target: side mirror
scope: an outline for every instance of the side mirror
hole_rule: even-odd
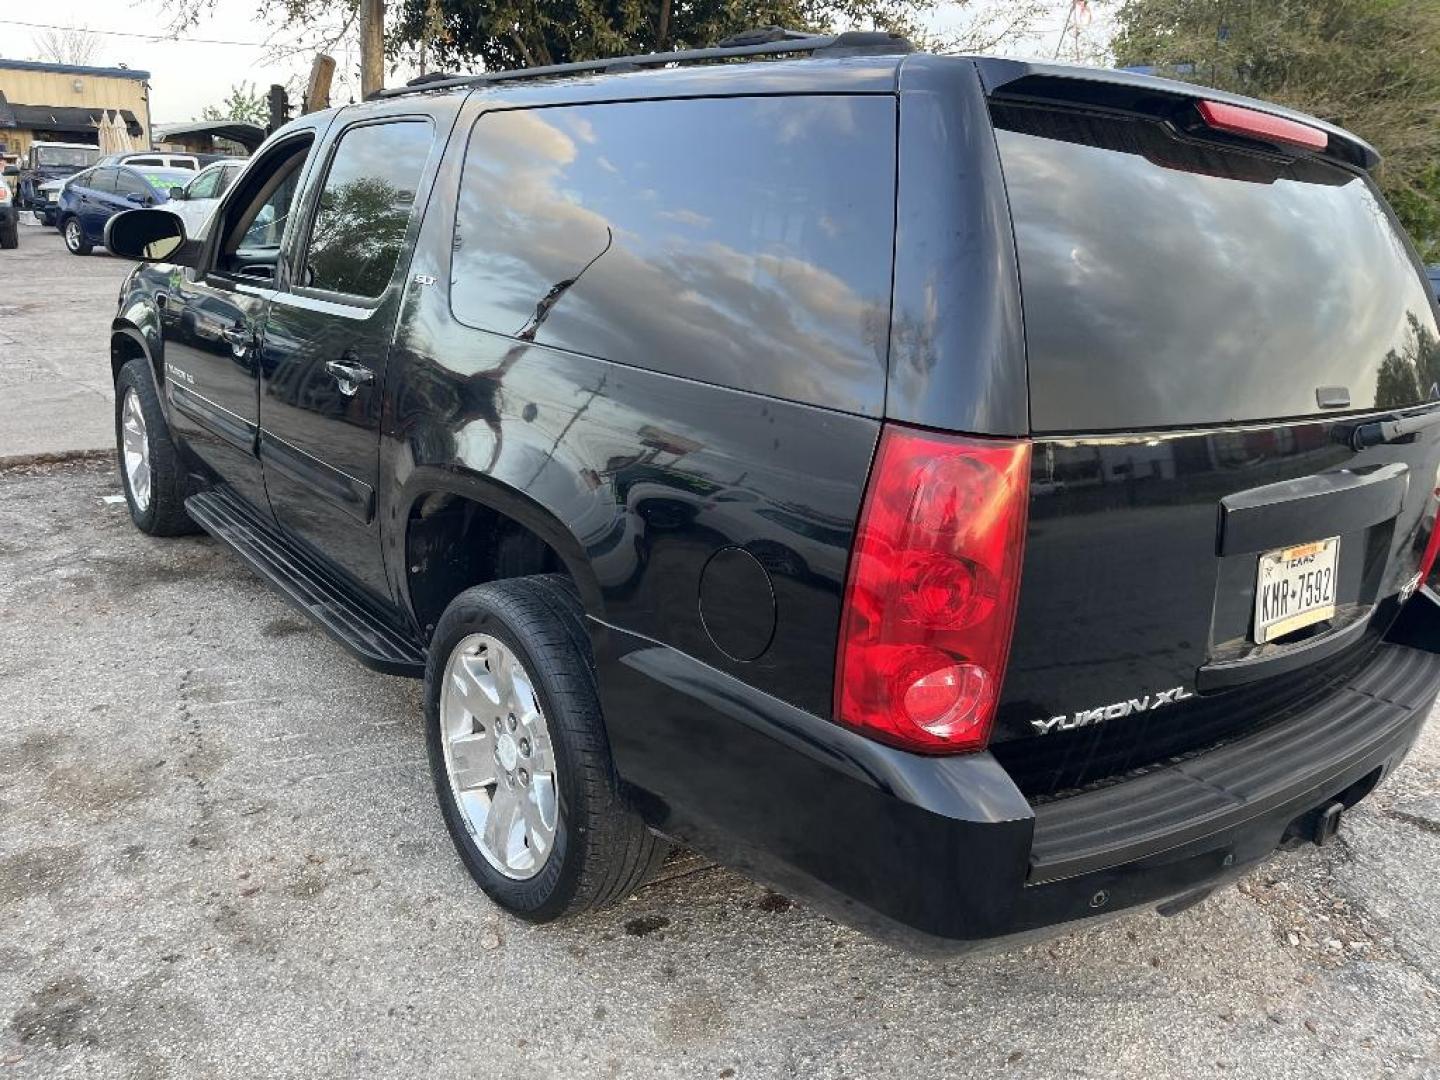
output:
[[[187,189],[182,186],[171,186],[168,191],[168,197],[172,200],[184,200],[188,198]]]
[[[17,166],[12,165],[4,167],[3,171],[3,175],[7,177],[18,176],[20,175],[20,170]]]
[[[176,215],[163,210],[137,209],[122,212],[111,217],[105,225],[104,246],[113,255],[140,261],[159,261],[192,268],[197,265],[201,246],[199,242],[188,240],[183,222]]]
[[[125,195],[126,200],[140,206],[148,205],[151,201],[148,195],[138,192],[130,192]]]

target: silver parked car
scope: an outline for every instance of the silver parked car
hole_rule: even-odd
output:
[[[225,159],[206,166],[182,189],[172,190],[170,200],[164,208],[184,220],[187,236],[196,237],[202,234],[210,216],[222,197],[246,163],[245,159]]]

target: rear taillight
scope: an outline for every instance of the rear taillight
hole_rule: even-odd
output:
[[[1293,145],[1319,151],[1326,150],[1329,140],[1326,132],[1306,124],[1254,109],[1203,99],[1197,106],[1201,119],[1212,129],[1256,139]]]
[[[888,425],[882,431],[866,495],[846,589],[836,670],[835,708],[837,720],[868,735],[904,748],[935,752],[981,750],[988,740],[1010,646],[1018,594],[1026,516],[1030,449],[1027,442],[945,436]]]
[[[1418,570],[1416,583],[1422,585],[1427,581],[1435,565],[1437,555],[1440,555],[1440,470],[1438,470],[1427,510],[1431,525],[1430,532]]]

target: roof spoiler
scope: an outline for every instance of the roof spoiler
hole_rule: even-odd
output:
[[[1217,102],[1259,112],[1314,128],[1329,137],[1325,155],[1369,171],[1380,163],[1380,154],[1369,144],[1348,131],[1308,115],[1267,102],[1206,87],[1126,71],[983,57],[975,59],[982,82],[989,97],[1008,100],[1064,103],[1178,121],[1193,113],[1201,101]],[[1288,152],[1295,150],[1293,144],[1279,143]]]

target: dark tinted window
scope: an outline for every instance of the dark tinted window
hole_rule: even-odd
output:
[[[402,250],[420,177],[432,143],[431,125],[423,120],[360,126],[348,130],[339,141],[321,195],[307,254],[305,284],[314,288],[363,297],[378,297],[388,285]]]
[[[149,197],[152,193],[149,186],[141,175],[128,168],[122,168],[117,171],[115,187],[116,194],[123,196],[134,194]]]
[[[1395,225],[1370,184],[1354,173],[1310,159],[1287,161],[1180,139],[1159,124],[1006,105],[994,110],[1018,245],[1029,361],[1033,427],[1040,431],[1089,431],[1281,418],[1317,413],[1316,388],[1345,386],[1353,409],[1399,406],[1423,401],[1440,382],[1435,320],[1425,286]]]
[[[477,120],[468,146],[454,240],[451,301],[457,318],[470,325],[603,358],[784,397],[861,411],[875,407],[883,390],[892,258],[895,106],[892,98],[838,97],[691,100],[595,105],[490,113]]]
[[[104,167],[93,170],[88,174],[90,178],[87,186],[92,190],[103,193],[112,194],[116,191],[116,169],[112,167]]]

